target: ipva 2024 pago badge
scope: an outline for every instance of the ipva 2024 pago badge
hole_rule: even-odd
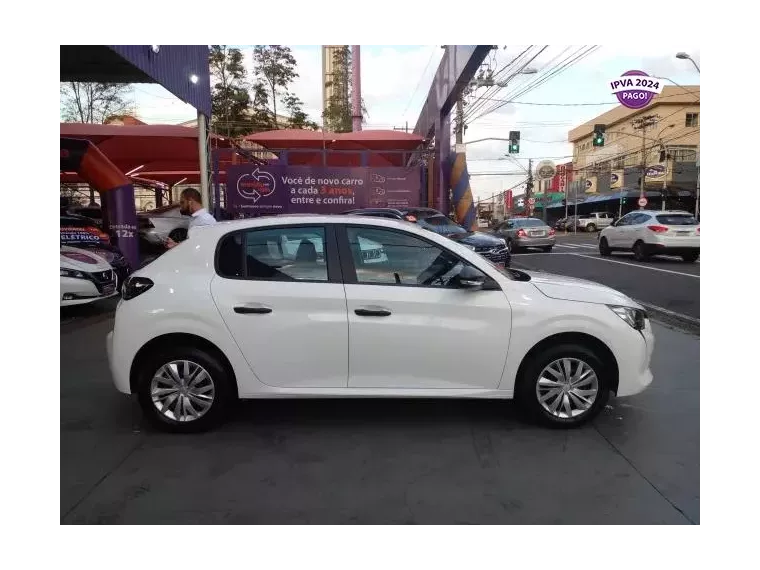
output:
[[[651,102],[655,95],[660,93],[664,85],[660,78],[650,77],[647,73],[638,70],[632,70],[625,73],[618,78],[610,82],[612,92],[616,95],[619,102],[626,107],[634,109],[641,109],[647,106]]]

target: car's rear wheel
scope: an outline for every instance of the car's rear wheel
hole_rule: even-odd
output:
[[[524,366],[516,387],[516,397],[521,407],[533,418],[546,425],[553,427],[577,427],[593,419],[604,407],[609,397],[610,379],[602,360],[590,349],[580,344],[562,344],[543,351],[537,354]]]
[[[214,356],[194,346],[177,346],[161,350],[145,360],[139,372],[138,397],[144,413],[153,424],[163,430],[180,433],[198,432],[208,430],[222,421],[227,410],[235,398],[235,391],[230,377],[222,363]]]
[[[596,227],[595,224],[591,223],[586,226],[586,231],[590,233],[592,233],[596,231]]]
[[[544,246],[546,247],[542,247],[542,251],[548,253],[552,251],[553,246]]]
[[[694,253],[689,253],[681,256],[684,262],[689,263],[694,263],[699,257],[699,252],[692,252]]]
[[[599,243],[599,251],[601,256],[606,257],[611,255],[611,250],[608,243],[607,239],[604,237],[602,237]]]
[[[515,247],[513,240],[509,239],[508,241],[507,239],[507,247],[511,254],[512,253],[516,253],[519,249],[516,245]]]
[[[646,250],[646,247],[643,241],[640,240],[635,243],[633,247],[634,259],[638,261],[646,261],[649,257],[649,256]]]

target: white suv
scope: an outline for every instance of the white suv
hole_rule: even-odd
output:
[[[107,343],[110,366],[118,391],[137,395],[148,418],[168,431],[202,431],[224,418],[227,406],[237,398],[324,397],[407,397],[516,398],[524,408],[549,425],[576,426],[594,417],[603,407],[611,391],[622,397],[640,392],[653,381],[649,366],[654,340],[646,312],[626,295],[598,284],[562,277],[500,269],[467,247],[414,225],[387,219],[337,216],[283,216],[226,222],[199,228],[188,239],[127,279]]]
[[[632,251],[636,260],[643,261],[652,255],[669,255],[680,256],[685,262],[694,263],[700,255],[700,225],[691,213],[683,211],[663,211],[641,210],[626,214],[610,227],[602,231],[599,236],[599,251],[602,256],[608,256],[614,251]]]

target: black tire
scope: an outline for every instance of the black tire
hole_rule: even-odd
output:
[[[188,234],[188,230],[185,228],[174,228],[169,234],[169,238],[178,243],[187,239]]]
[[[513,240],[509,239],[507,241],[507,247],[510,252],[510,254],[515,253],[517,252],[519,248],[517,248],[514,244]]]
[[[535,354],[523,365],[521,376],[517,379],[515,389],[515,398],[522,411],[531,419],[549,427],[558,428],[573,428],[578,427],[594,419],[605,406],[609,398],[611,382],[610,373],[605,367],[601,358],[590,349],[580,344],[569,343],[554,346]],[[537,384],[544,369],[552,363],[561,358],[568,358],[582,361],[588,366],[592,368],[597,378],[598,391],[591,407],[576,416],[566,418],[558,417],[546,410],[539,401],[537,393]]]
[[[635,261],[644,261],[648,260],[649,256],[646,250],[646,247],[643,241],[639,240],[634,245],[632,249],[634,256]]]
[[[599,243],[599,251],[601,256],[606,257],[610,256],[611,254],[611,250],[607,241],[606,237],[602,237]]]
[[[699,257],[699,252],[695,252],[697,253],[692,253],[686,254],[681,256],[684,262],[689,263],[694,263]]]
[[[596,227],[595,224],[591,223],[586,226],[586,230],[588,233],[592,233],[596,231]]]
[[[546,246],[541,248],[543,252],[548,253],[552,251],[553,247],[554,246]]]
[[[138,398],[145,415],[150,422],[161,430],[176,433],[195,433],[209,430],[222,422],[225,418],[228,410],[238,397],[234,382],[226,368],[217,357],[197,347],[177,345],[163,348],[144,360],[138,373]],[[191,421],[181,422],[166,416],[158,410],[152,399],[151,392],[151,385],[153,378],[163,365],[178,360],[187,360],[203,367],[210,377],[213,384],[213,399],[211,407],[200,417]]]

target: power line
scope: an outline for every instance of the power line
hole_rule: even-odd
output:
[[[421,75],[416,87],[414,91],[410,97],[408,102],[402,114],[402,117],[405,117],[407,111],[412,101],[418,90],[432,60],[436,52],[439,48],[437,46],[433,46],[433,50],[431,53],[427,63],[424,70]]]

